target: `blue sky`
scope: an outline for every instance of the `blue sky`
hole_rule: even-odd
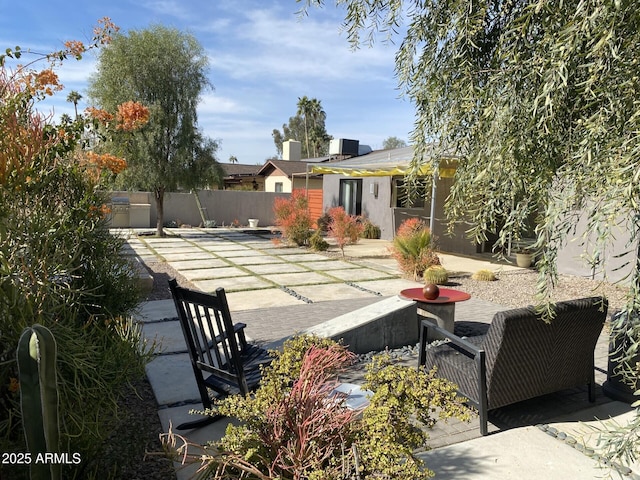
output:
[[[204,47],[209,57],[209,78],[215,90],[206,92],[199,107],[199,125],[204,134],[220,141],[219,160],[225,162],[234,154],[242,164],[261,164],[276,153],[271,133],[295,114],[298,98],[304,95],[319,99],[327,115],[326,127],[329,134],[336,138],[356,139],[374,149],[381,148],[384,139],[392,135],[408,142],[414,119],[414,108],[408,100],[400,97],[394,72],[395,46],[377,42],[373,48],[364,47],[352,52],[342,29],[343,11],[328,1],[324,9],[313,9],[306,18],[295,15],[300,5],[293,0],[112,0],[108,2],[44,0],[18,1],[0,0],[0,48],[19,46],[43,52],[60,49],[64,41],[75,39],[85,41],[90,38],[98,19],[107,16],[125,32],[160,24],[191,33]],[[38,108],[53,111],[56,117],[64,113],[73,115],[73,105],[65,100],[69,91],[75,90],[86,96],[87,79],[95,70],[95,55],[87,55],[81,62],[69,61],[57,72],[66,89]],[[83,100],[78,107],[87,107]]]

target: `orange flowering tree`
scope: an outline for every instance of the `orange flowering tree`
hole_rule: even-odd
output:
[[[49,54],[33,54],[16,47],[0,55],[0,312],[0,452],[25,452],[19,404],[20,384],[15,358],[18,339],[24,328],[37,322],[50,328],[58,344],[61,429],[62,451],[82,453],[84,472],[91,470],[90,458],[100,458],[99,451],[115,417],[116,397],[133,376],[143,374],[144,359],[139,350],[139,339],[130,329],[125,315],[138,303],[137,283],[133,268],[119,252],[123,242],[110,234],[106,222],[106,202],[99,188],[105,177],[122,171],[126,166],[125,160],[107,151],[109,134],[126,135],[144,126],[149,112],[141,105],[129,101],[111,114],[94,112],[55,124],[52,115],[38,112],[38,102],[63,90],[54,70],[66,59],[80,59],[86,51],[103,46],[117,29],[108,19],[102,19],[89,46],[76,41],[67,42],[63,49]],[[26,478],[29,468],[0,465],[0,478]],[[23,66],[15,64],[29,56],[34,58]],[[63,472],[63,478],[74,478],[74,472]],[[85,144],[91,144],[92,150],[85,150]]]

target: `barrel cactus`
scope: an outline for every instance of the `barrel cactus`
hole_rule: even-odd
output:
[[[480,281],[493,281],[497,280],[497,279],[496,275],[491,271],[486,269],[482,269],[472,274],[472,279]]]
[[[423,279],[426,284],[446,284],[448,281],[448,271],[443,267],[439,265],[432,265],[425,270],[423,274]]]

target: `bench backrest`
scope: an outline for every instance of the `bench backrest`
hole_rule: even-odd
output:
[[[224,289],[219,288],[213,293],[206,293],[179,287],[173,278],[169,284],[176,307],[198,385],[204,400],[207,397],[203,372],[217,376],[223,381],[235,385],[243,395],[249,392],[241,358],[241,352],[246,346],[243,335],[239,339],[234,329]]]
[[[593,377],[594,361],[594,349],[606,319],[607,301],[599,296],[555,303],[553,320],[548,324],[531,308],[523,308],[495,313],[482,345],[486,353],[487,377],[487,393],[489,408],[495,408],[548,393],[589,383]]]

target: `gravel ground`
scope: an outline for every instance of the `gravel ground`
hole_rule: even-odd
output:
[[[450,279],[450,286],[470,293],[473,297],[497,303],[509,307],[519,307],[535,303],[534,294],[538,278],[537,272],[530,270],[519,272],[504,272],[498,275],[498,281],[486,282],[473,280],[470,275],[454,277]],[[128,410],[132,408],[138,418],[144,420],[128,430],[149,432],[145,437],[147,451],[160,451],[160,445],[157,439],[162,430],[157,414],[157,406],[149,382],[143,381],[136,385],[137,393],[129,395],[123,400]],[[625,302],[625,289],[620,287],[578,277],[562,275],[554,291],[552,299],[556,301],[604,294],[609,299],[611,312],[622,307]],[[171,464],[164,458],[157,456],[147,456],[143,461],[131,462],[124,466],[121,478],[135,479],[162,480],[175,478]],[[145,300],[171,299],[167,281],[174,276],[180,285],[193,288],[194,286],[166,263],[160,262],[147,263],[147,267],[154,278],[154,287]],[[127,435],[123,430],[122,435]]]

